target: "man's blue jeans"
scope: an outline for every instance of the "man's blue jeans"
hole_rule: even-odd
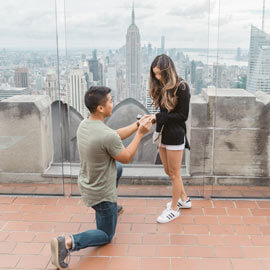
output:
[[[115,233],[117,221],[118,212],[117,211],[117,203],[107,202],[102,202],[92,207],[95,211],[96,217],[96,222],[97,230],[90,230],[77,234],[71,236],[72,240],[72,251],[80,250],[81,249],[92,246],[100,246],[105,244],[110,243]],[[117,169],[117,173],[116,186],[118,186],[119,180],[122,174],[122,166],[120,163],[116,162]]]

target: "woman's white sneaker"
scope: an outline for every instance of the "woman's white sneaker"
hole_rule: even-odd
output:
[[[180,210],[176,211],[173,211],[175,210],[169,208],[168,210],[168,208],[164,210],[161,215],[157,218],[157,222],[160,223],[166,223],[171,221],[180,216]]]
[[[180,198],[177,203],[177,207],[180,209],[187,209],[192,207],[192,204],[190,199],[188,196],[188,199],[186,201],[182,201]],[[173,202],[168,202],[167,204],[167,208],[171,208],[171,203]]]

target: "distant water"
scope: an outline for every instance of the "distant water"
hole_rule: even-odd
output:
[[[237,54],[224,54],[220,53],[218,59],[218,63],[222,65],[226,65],[229,66],[233,65],[240,66],[248,66],[248,60],[244,61],[238,61],[235,59],[236,55]],[[188,56],[190,60],[199,61],[204,62],[202,63],[207,64],[207,57],[206,53],[200,52],[184,52],[184,55],[188,55]],[[217,55],[212,53],[210,53],[208,59],[208,64],[211,65],[216,64],[217,62]]]

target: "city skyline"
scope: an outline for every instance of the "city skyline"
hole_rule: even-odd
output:
[[[160,46],[160,37],[165,34],[167,48],[192,48],[197,47],[204,48],[208,47],[208,20],[209,0],[192,0],[187,3],[174,0],[167,1],[165,5],[161,0],[154,1],[150,0],[146,2],[134,0],[137,17],[136,23],[141,31],[142,46],[150,42],[156,47]],[[125,43],[125,32],[130,20],[129,12],[132,6],[132,1],[120,0],[111,2],[106,0],[95,3],[80,0],[78,1],[66,1],[67,35],[67,48],[121,48]],[[24,49],[39,48],[55,48],[55,31],[54,4],[53,0],[42,2],[37,6],[33,0],[27,0],[19,11],[16,0],[6,2],[2,2],[0,14],[3,21],[0,30],[2,39],[0,48],[19,48]],[[261,28],[262,3],[254,3],[254,1],[235,1],[229,0],[225,3],[221,1],[220,34],[219,48],[235,48],[239,47],[247,49],[249,45],[249,30],[251,24]],[[210,48],[217,47],[218,1],[210,1],[211,7],[210,20]],[[64,29],[63,0],[57,0],[58,16],[59,42],[60,48],[64,47]],[[270,33],[270,10],[266,3],[265,20],[265,31]]]
[[[220,48],[217,52],[204,47],[198,48],[202,43],[194,43],[198,50],[192,52],[192,47],[185,50],[178,48],[169,48],[167,34],[160,34],[157,46],[151,42],[146,43],[141,42],[141,32],[145,28],[137,26],[137,11],[136,7],[136,24],[135,21],[134,3],[124,16],[128,15],[130,22],[120,27],[126,30],[126,39],[123,45],[114,50],[111,43],[106,44],[110,50],[103,50],[97,46],[92,51],[88,45],[86,53],[78,50],[75,54],[70,51],[66,56],[61,49],[58,58],[49,53],[27,52],[9,52],[10,49],[0,51],[0,58],[3,67],[0,73],[0,84],[5,91],[15,86],[25,86],[18,83],[16,68],[21,67],[28,67],[31,84],[29,86],[33,94],[49,93],[52,101],[58,98],[71,105],[84,116],[83,93],[92,85],[105,85],[113,89],[112,94],[116,104],[127,98],[133,98],[152,109],[147,92],[148,87],[149,67],[155,56],[164,53],[168,54],[175,63],[177,73],[190,84],[192,94],[200,94],[203,88],[214,86],[221,88],[241,88],[246,89],[248,62],[249,55],[247,49],[239,46],[235,49],[225,51]],[[186,6],[184,10],[176,9],[169,14],[188,16],[190,10]],[[199,8],[205,7],[209,0],[204,0],[193,10],[195,15]],[[206,18],[205,10],[201,13]],[[59,65],[58,70],[51,71]],[[59,3],[64,0],[55,0]],[[143,7],[149,9],[150,5]],[[55,85],[57,79],[59,86]],[[181,43],[182,47],[186,44]]]

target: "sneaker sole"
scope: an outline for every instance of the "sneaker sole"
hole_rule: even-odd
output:
[[[70,268],[62,268],[59,263],[58,259],[59,249],[58,240],[55,238],[54,237],[51,241],[51,255],[52,253],[51,260],[52,264],[58,268],[58,269],[63,270],[67,270]]]
[[[157,222],[163,224],[168,223],[175,219],[180,217],[180,215],[178,216],[173,218],[169,220],[164,221],[166,220],[162,221],[159,221],[157,218]]]

